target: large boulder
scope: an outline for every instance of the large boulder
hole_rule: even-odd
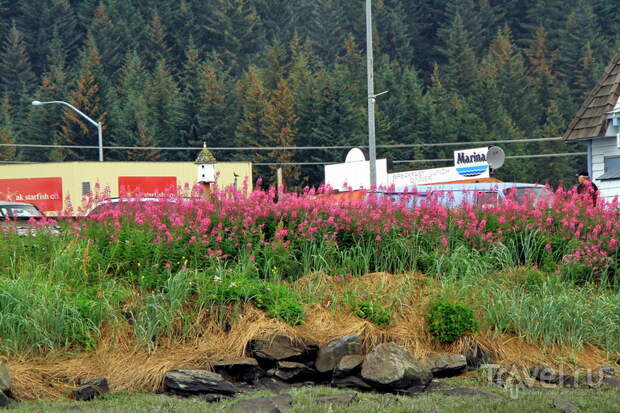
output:
[[[425,363],[430,370],[434,377],[448,377],[460,374],[467,368],[467,361],[465,356],[461,354],[450,354],[430,353],[421,360]]]
[[[364,380],[375,387],[380,390],[395,391],[395,390],[409,388],[415,386],[425,386],[429,384],[432,378],[432,373],[425,364],[414,359],[407,349],[395,343],[392,342],[379,345],[372,350],[366,357],[362,366],[361,375]]]
[[[204,370],[174,370],[166,373],[164,380],[164,385],[167,391],[177,394],[184,395],[211,394],[234,395],[236,391],[235,387],[229,382],[224,379],[220,374],[215,373]]]
[[[364,357],[360,355],[347,355],[342,358],[336,367],[333,372],[333,377],[339,378],[354,375],[358,373],[361,369],[362,364],[364,360]]]
[[[0,363],[0,391],[6,394],[10,394],[11,384],[11,377],[7,367],[6,366],[1,360]]]
[[[293,339],[289,337],[279,335],[270,340],[259,339],[250,341],[248,347],[251,355],[258,360],[259,363],[267,368],[274,367],[278,361],[288,361],[305,363],[310,362],[314,362],[318,351],[318,346],[314,343],[308,340],[302,339]]]
[[[362,341],[360,336],[356,335],[351,335],[335,339],[319,349],[318,355],[315,363],[315,367],[319,372],[324,373],[333,371],[343,357],[349,355],[361,355],[362,349]]]
[[[77,389],[73,392],[73,396],[75,400],[82,401],[89,401],[97,397],[99,397],[109,393],[109,387],[108,382],[106,378],[97,378],[85,382]]]
[[[11,402],[11,401],[5,394],[5,393],[0,391],[0,407],[8,407]]]

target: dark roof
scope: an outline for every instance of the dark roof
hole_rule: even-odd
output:
[[[618,168],[608,170],[608,171],[596,179],[601,180],[605,180],[620,179],[620,167],[616,167]]]
[[[615,55],[606,69],[602,78],[592,90],[575,116],[563,137],[565,141],[574,141],[593,138],[604,137],[606,133],[608,124],[608,117],[607,112],[612,111],[620,96],[620,49]]]

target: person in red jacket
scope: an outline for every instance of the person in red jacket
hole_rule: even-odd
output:
[[[590,180],[588,172],[583,171],[579,173],[578,172],[577,176],[579,183],[577,190],[577,194],[587,194],[588,197],[591,198],[593,206],[596,206],[599,191],[597,186]]]

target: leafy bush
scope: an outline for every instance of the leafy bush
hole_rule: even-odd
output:
[[[434,302],[430,307],[428,315],[429,331],[439,342],[450,343],[456,340],[466,333],[472,333],[476,331],[478,327],[478,323],[475,318],[473,310],[461,303],[457,302],[442,301]]]
[[[384,308],[380,304],[370,301],[358,302],[353,308],[353,311],[355,315],[361,318],[366,319],[381,327],[385,327],[390,323],[391,319],[391,315],[390,311]]]

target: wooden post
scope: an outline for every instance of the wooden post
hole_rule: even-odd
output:
[[[277,189],[278,199],[280,199],[281,193],[284,191],[283,184],[282,167],[278,167],[277,170]]]

